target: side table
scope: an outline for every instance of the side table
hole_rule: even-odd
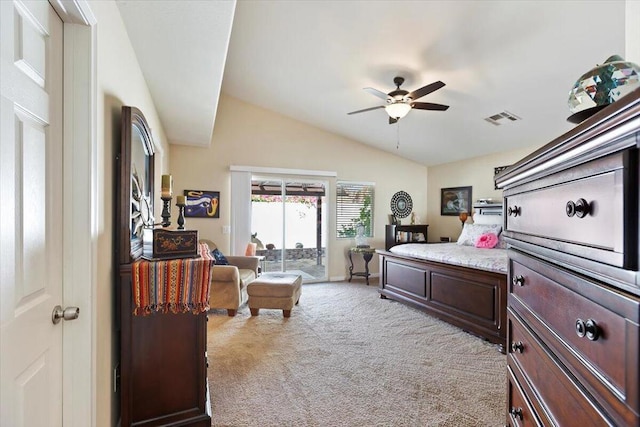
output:
[[[350,276],[348,281],[351,282],[353,276],[365,277],[367,286],[369,286],[369,277],[370,275],[368,266],[376,250],[375,248],[367,247],[351,247],[349,250],[349,259],[350,263],[349,272]],[[362,254],[365,264],[365,272],[353,272],[354,266],[352,256],[352,254]]]

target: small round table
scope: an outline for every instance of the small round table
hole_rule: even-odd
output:
[[[367,286],[369,285],[369,277],[370,275],[368,265],[370,261],[375,253],[376,249],[369,247],[351,247],[349,250],[349,259],[350,263],[349,272],[350,276],[348,281],[351,282],[353,276],[365,277]],[[365,272],[353,272],[354,266],[352,258],[352,254],[362,254],[365,264]]]

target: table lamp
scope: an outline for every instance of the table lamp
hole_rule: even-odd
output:
[[[462,227],[464,227],[464,225],[468,218],[468,213],[465,211],[464,211],[459,214],[459,218],[462,224]]]

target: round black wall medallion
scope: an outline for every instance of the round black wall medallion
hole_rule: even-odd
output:
[[[404,218],[410,215],[412,211],[412,200],[409,194],[403,191],[399,191],[394,194],[391,200],[391,210],[394,215],[399,218]]]

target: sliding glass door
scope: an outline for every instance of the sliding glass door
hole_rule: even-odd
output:
[[[300,274],[306,283],[327,280],[326,253],[326,227],[324,218],[327,211],[326,202],[326,182],[268,176],[253,176],[252,180],[251,201],[251,225],[252,241],[257,244],[257,254],[266,257],[263,266],[266,272],[288,272]]]

